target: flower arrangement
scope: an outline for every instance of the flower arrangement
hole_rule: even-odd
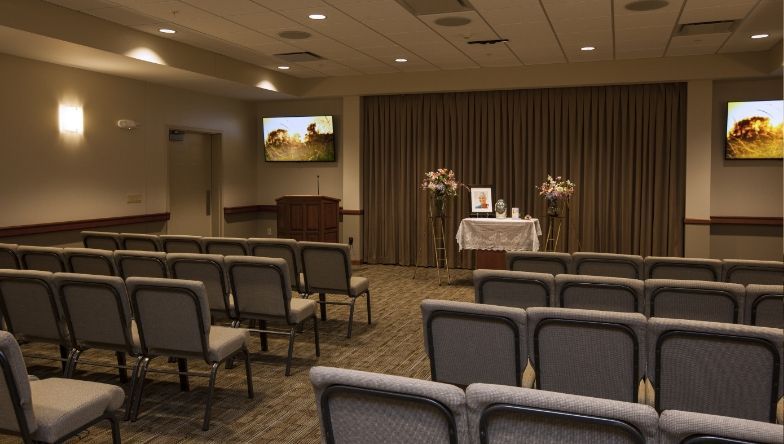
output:
[[[457,191],[460,184],[456,179],[453,171],[445,168],[441,168],[434,171],[427,172],[421,186],[422,190],[428,190],[436,199],[442,199],[445,197],[452,197],[457,195]]]
[[[538,187],[540,195],[545,197],[545,199],[549,201],[568,200],[573,195],[575,188],[575,184],[568,179],[563,180],[561,176],[554,178],[552,176],[548,175],[546,180]]]

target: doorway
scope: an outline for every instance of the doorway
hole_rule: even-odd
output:
[[[180,235],[217,236],[222,233],[221,218],[222,205],[221,201],[220,154],[221,135],[210,133],[186,130],[170,130],[168,148],[169,205],[170,217],[167,230],[169,234]]]

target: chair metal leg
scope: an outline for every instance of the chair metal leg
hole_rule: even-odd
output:
[[[351,338],[352,334],[352,330],[354,311],[356,300],[355,296],[351,298],[350,306],[350,310],[348,324],[348,331],[347,338]]]
[[[64,377],[67,377],[68,369],[68,364],[70,360],[71,354],[71,350],[64,346],[60,344],[59,348],[61,360],[61,365]]]
[[[66,370],[64,376],[66,378],[72,378],[79,358],[82,351],[75,349],[71,351],[66,367]]]
[[[369,289],[366,293],[367,311],[368,326],[369,325],[371,325],[371,298],[370,291]]]
[[[110,423],[112,432],[112,444],[121,444],[121,438],[118,419],[113,415],[111,415],[107,418]]]
[[[133,402],[135,399],[135,394],[136,388],[138,381],[138,375],[141,364],[143,360],[143,356],[139,355],[137,358],[132,371],[131,379],[131,383],[129,389],[129,393],[127,397],[126,406],[126,412],[124,418],[125,421],[129,421],[131,418],[131,413]]]
[[[138,382],[137,380],[135,399],[132,406],[131,421],[134,422],[138,419],[138,416],[142,399],[144,386],[146,375],[147,369],[150,362],[150,358],[146,357],[141,364],[139,371]]]
[[[327,318],[326,301],[326,294],[324,293],[319,293],[319,300],[321,320],[326,322]]]
[[[180,387],[181,391],[185,392],[189,392],[189,376],[187,375],[188,367],[187,360],[183,358],[178,358],[177,360],[179,375]]]
[[[252,370],[250,360],[250,354],[247,348],[243,348],[242,352],[244,356],[245,363],[246,377],[246,381],[248,393],[248,399],[254,399],[254,393],[252,377]]]
[[[261,344],[261,350],[263,351],[267,351],[269,350],[268,345],[268,337],[267,333],[259,332],[259,336]],[[259,321],[259,328],[260,330],[264,330],[267,328],[266,323],[266,321],[260,320]]]
[[[285,376],[290,376],[290,370],[294,347],[295,329],[296,328],[292,327],[289,333],[288,356],[287,355],[286,365]]]
[[[209,382],[208,396],[206,406],[204,420],[202,430],[205,431],[209,430],[210,416],[211,412],[212,400],[214,392],[215,381],[219,367],[219,363],[213,363],[212,365]]]
[[[318,320],[317,316],[313,315],[313,320],[314,334],[315,344],[316,356],[319,357],[320,355],[320,343],[319,339]]]
[[[126,352],[116,352],[116,356],[118,367],[119,378],[121,383],[128,383],[128,378],[126,364]]]

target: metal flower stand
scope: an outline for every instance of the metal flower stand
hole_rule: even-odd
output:
[[[546,239],[542,251],[559,251],[558,248],[560,243],[562,228],[566,221],[566,216],[562,215],[558,216],[547,215],[547,230]]]
[[[451,283],[448,261],[448,254],[446,245],[446,216],[442,213],[434,212],[432,202],[428,209],[428,224],[433,244],[437,278],[439,286],[443,284],[441,276],[443,269],[446,279],[447,286]],[[421,244],[418,249],[413,277],[415,280],[417,271],[420,266],[419,261],[420,254],[422,250]]]

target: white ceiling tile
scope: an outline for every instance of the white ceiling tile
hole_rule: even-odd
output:
[[[783,8],[781,0],[763,0],[740,25],[720,50],[719,53],[726,53],[760,51],[768,50],[776,44],[782,39],[782,22],[781,18],[784,14]],[[769,34],[769,37],[765,39],[751,39],[750,36],[755,34]]]
[[[160,23],[163,21],[159,18],[141,14],[123,7],[112,7],[110,8],[105,8],[93,9],[85,12],[91,15],[120,24],[126,26],[133,26]]]
[[[46,0],[47,2],[71,9],[82,11],[117,6],[108,0]]]
[[[222,17],[244,14],[269,12],[266,8],[250,0],[222,0],[218,1],[214,0],[181,0],[190,5],[205,10]]]
[[[254,0],[255,3],[273,10],[282,10],[299,9],[313,7],[320,7],[325,4],[320,0]]]
[[[617,49],[616,50],[615,58],[618,60],[639,59],[661,57],[663,54],[664,50],[652,49],[635,50],[627,51],[621,51]]]
[[[730,33],[722,33],[720,34],[711,34],[695,36],[676,36],[672,38],[666,54],[668,56],[715,54],[730,35]]]
[[[713,1],[691,0],[686,3],[678,23],[692,23],[740,19],[746,16],[757,3],[759,0],[735,0]]]

